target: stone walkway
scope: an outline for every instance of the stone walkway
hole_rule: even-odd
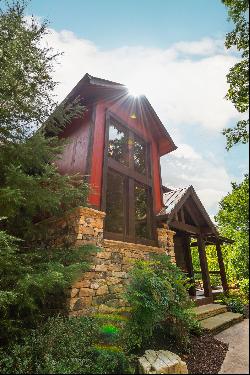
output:
[[[215,338],[221,341],[229,344],[229,349],[219,374],[249,374],[249,319],[245,319],[244,321],[235,325],[216,335]]]

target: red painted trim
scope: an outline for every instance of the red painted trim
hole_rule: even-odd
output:
[[[154,212],[155,214],[159,212],[161,210],[162,206],[161,186],[160,180],[161,181],[160,175],[159,162],[159,154],[157,145],[153,140],[152,144],[151,149],[152,156],[151,154],[152,159],[153,171],[153,184],[154,190],[153,188],[154,194]]]
[[[95,126],[93,144],[92,161],[91,166],[92,164],[90,179],[90,185],[91,191],[89,197],[89,203],[99,209],[101,205],[101,188],[102,184],[103,164],[104,150],[105,128],[105,106],[102,104],[98,104],[96,108]]]

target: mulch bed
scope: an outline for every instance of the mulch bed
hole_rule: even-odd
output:
[[[190,344],[188,348],[188,352],[183,353],[179,347],[172,341],[168,341],[161,335],[156,335],[157,339],[154,343],[150,343],[149,348],[147,349],[158,350],[168,350],[180,356],[182,360],[186,362],[188,369],[188,374],[218,374],[220,370],[225,357],[228,350],[229,345],[218,340],[216,340],[212,334],[204,332],[202,335],[195,336],[191,336],[191,340]],[[144,349],[141,353],[137,353],[138,357],[144,354]]]
[[[184,355],[180,355],[187,365],[189,374],[218,374],[220,370],[225,357],[228,350],[228,344],[222,342],[217,340],[210,334],[205,334],[201,336],[196,336],[192,337],[189,352],[189,354]]]

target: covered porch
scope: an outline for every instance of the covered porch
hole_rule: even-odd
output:
[[[164,227],[175,232],[174,241],[174,252],[176,264],[187,274],[192,284],[189,290],[190,297],[197,301],[197,304],[209,303],[213,301],[214,295],[228,290],[228,285],[222,253],[221,247],[223,243],[232,243],[232,241],[220,236],[215,226],[198,197],[193,187],[189,186],[188,188],[177,189],[173,190],[165,187],[163,197],[164,203],[164,207],[157,216],[158,226]],[[207,261],[206,246],[215,246],[218,263],[218,269],[213,271],[209,270]],[[200,266],[200,269],[195,269],[191,249],[197,248]],[[211,282],[211,279],[218,279],[218,285]]]

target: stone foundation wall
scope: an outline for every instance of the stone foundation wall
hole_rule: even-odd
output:
[[[175,262],[173,237],[175,233],[166,228],[158,228],[158,239],[159,247],[148,246],[144,245],[103,239],[103,222],[105,217],[105,213],[91,208],[79,207],[65,214],[63,218],[46,221],[47,226],[46,239],[54,245],[60,245],[64,244],[76,246],[90,243],[98,246],[100,250],[92,259],[91,269],[83,274],[81,278],[74,283],[68,292],[69,297],[67,302],[68,314],[71,316],[78,316],[98,312],[110,312],[122,310],[127,308],[124,298],[124,287],[128,281],[128,272],[135,260],[146,260],[151,253],[156,253],[161,254],[168,253]]]
[[[128,281],[128,271],[132,266],[134,261],[140,259],[148,259],[150,253],[165,253],[165,249],[161,248],[110,240],[103,240],[102,251],[98,253],[93,261],[93,265],[91,270],[83,275],[82,279],[77,281],[72,287],[69,302],[69,315],[75,316],[97,312],[105,313],[123,310],[128,307],[124,299],[124,287]]]
[[[174,238],[175,232],[171,230],[168,229],[167,225],[163,224],[164,227],[162,228],[157,228],[158,242],[159,246],[163,247],[166,251],[167,254],[170,255],[172,263],[176,263],[175,253],[174,248]]]
[[[103,223],[106,213],[86,207],[78,207],[65,213],[63,217],[59,219],[57,218],[49,219],[37,225],[44,227],[45,232],[42,235],[42,240],[46,241],[50,244],[59,246],[63,244],[77,246],[90,243],[98,246],[102,246],[103,236]]]

